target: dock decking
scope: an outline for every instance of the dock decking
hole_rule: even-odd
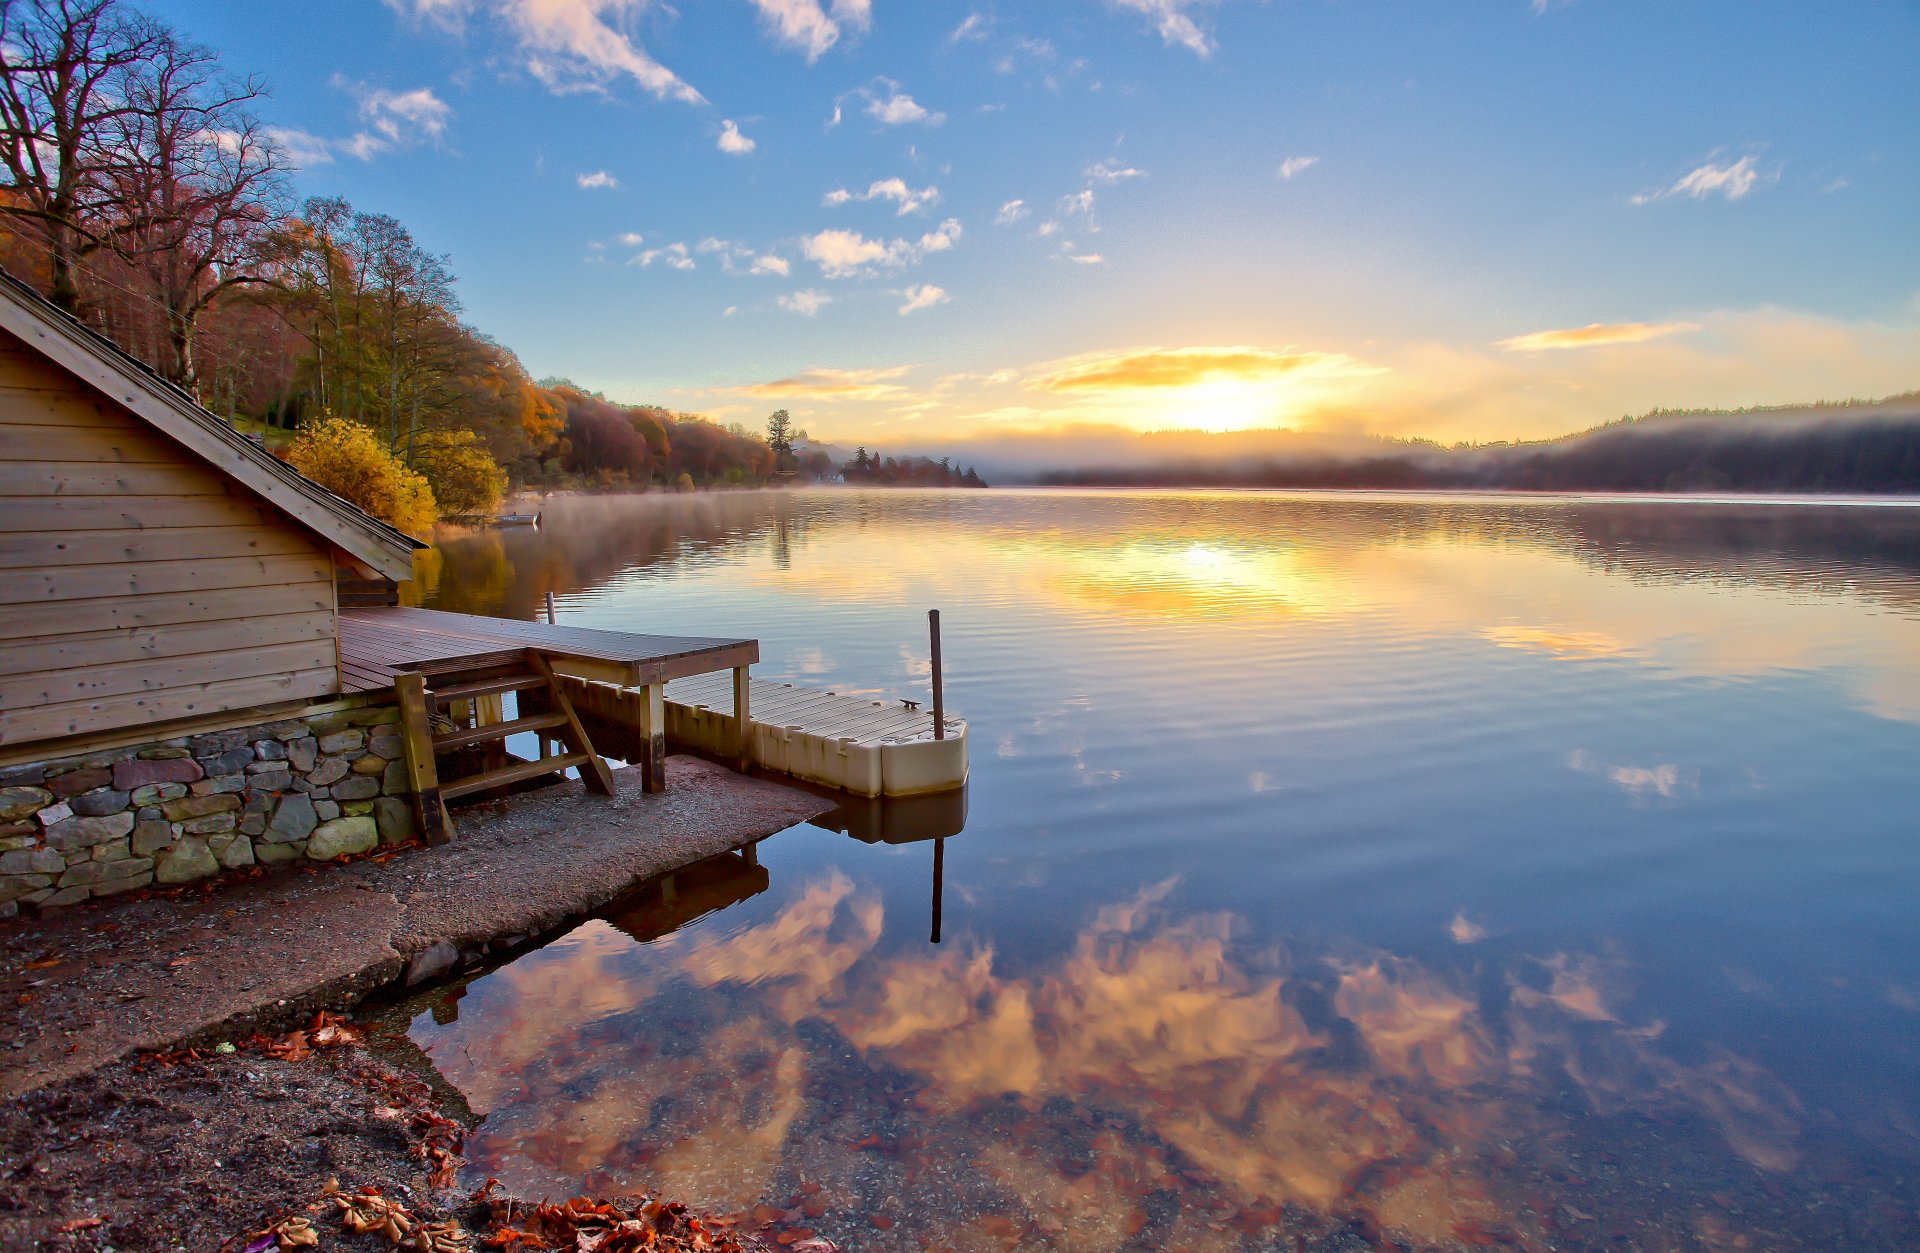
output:
[[[511,664],[530,647],[545,654],[558,674],[640,688],[710,671],[731,670],[758,662],[758,640],[645,634],[529,622],[415,608],[388,607],[342,610],[339,631],[342,688],[348,693],[390,690],[398,672],[431,673]]]

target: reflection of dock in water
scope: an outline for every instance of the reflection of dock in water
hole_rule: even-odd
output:
[[[941,943],[944,894],[944,846],[946,839],[963,831],[967,815],[967,791],[963,788],[954,791],[910,797],[845,797],[838,808],[810,821],[811,825],[842,833],[869,844],[907,845],[932,840],[933,848],[930,943]]]
[[[602,915],[610,925],[639,942],[651,942],[674,932],[711,913],[717,912],[768,890],[770,883],[768,871],[759,863],[754,845],[741,850],[709,858],[647,882]]]

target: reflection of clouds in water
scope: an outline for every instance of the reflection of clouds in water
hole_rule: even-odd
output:
[[[1649,767],[1603,763],[1586,749],[1576,749],[1568,754],[1567,764],[1570,769],[1610,781],[1639,801],[1655,796],[1665,799],[1675,799],[1683,792],[1697,792],[1698,776],[1696,771],[1683,769],[1676,764],[1666,763]]]
[[[1613,1006],[1618,963],[1561,953],[1510,970],[1505,1008],[1492,1011],[1446,974],[1381,952],[1309,961],[1281,950],[1238,951],[1239,921],[1227,913],[1177,914],[1168,905],[1176,879],[1100,909],[1060,960],[1016,977],[1000,972],[993,947],[966,943],[883,956],[881,904],[837,870],[811,883],[772,919],[739,932],[652,950],[666,958],[644,984],[606,961],[601,938],[488,992],[485,1032],[447,1028],[474,1060],[442,1069],[501,1098],[476,1150],[496,1174],[504,1162],[555,1186],[570,1178],[665,1182],[693,1198],[744,1205],[775,1185],[784,1151],[837,1152],[809,1122],[820,1068],[844,1067],[846,1045],[879,1074],[911,1074],[914,1137],[950,1169],[998,1183],[1038,1217],[1081,1233],[1071,1247],[1122,1246],[1144,1185],[1184,1189],[1197,1167],[1238,1206],[1292,1202],[1323,1212],[1364,1203],[1378,1221],[1423,1244],[1447,1243],[1458,1225],[1499,1218],[1487,1156],[1513,1134],[1555,1133],[1546,1094],[1570,1081],[1599,1112],[1685,1110],[1705,1120],[1737,1156],[1772,1173],[1794,1169],[1801,1113],[1795,1096],[1755,1062],[1713,1045],[1691,1062],[1662,1051],[1663,1024],[1632,1025]],[[1062,1171],[1055,1151],[983,1135],[977,1119],[1007,1095],[1044,1122],[1062,1108],[1086,1109],[1099,1142],[1098,1169]],[[688,995],[724,1020],[687,1049],[661,1045]],[[614,1009],[637,1009],[648,1026],[635,1034],[581,1031]],[[1103,1110],[1150,1134],[1098,1131]],[[1302,996],[1326,1007],[1313,1026],[1295,1002]],[[1192,1165],[1170,1169],[1168,1150]]]
[[[1481,632],[1483,638],[1503,647],[1544,653],[1561,658],[1585,660],[1642,656],[1642,651],[1601,632],[1504,625],[1487,628]]]
[[[1486,938],[1488,932],[1484,927],[1470,920],[1463,909],[1454,916],[1448,926],[1448,934],[1456,944],[1465,945],[1476,943]]]

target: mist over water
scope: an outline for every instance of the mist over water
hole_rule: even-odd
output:
[[[420,585],[434,606],[531,618],[549,590],[566,624],[760,637],[761,676],[847,691],[924,695],[926,608],[942,609],[949,706],[969,718],[974,766],[962,831],[942,840],[943,942],[928,944],[937,827],[871,845],[810,825],[767,840],[758,867],[712,866],[672,903],[646,893],[553,944],[399,1012],[424,1056],[484,1120],[468,1144],[472,1171],[529,1194],[656,1188],[737,1213],[768,1202],[857,1248],[1373,1247],[1893,1248],[1920,1241],[1920,956],[1911,916],[1920,892],[1920,510],[1812,505],[1293,493],[815,493],[557,501],[539,532],[497,531],[451,540],[423,558]]]

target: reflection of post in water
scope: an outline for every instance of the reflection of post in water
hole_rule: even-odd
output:
[[[907,797],[860,797],[841,795],[839,808],[812,820],[811,825],[848,835],[863,842],[901,845],[934,840],[931,943],[941,941],[944,888],[944,840],[963,831],[967,816],[967,790],[962,788],[942,793]]]
[[[937,945],[941,942],[944,883],[944,844],[945,836],[941,836],[934,839],[932,915],[930,942]]]

